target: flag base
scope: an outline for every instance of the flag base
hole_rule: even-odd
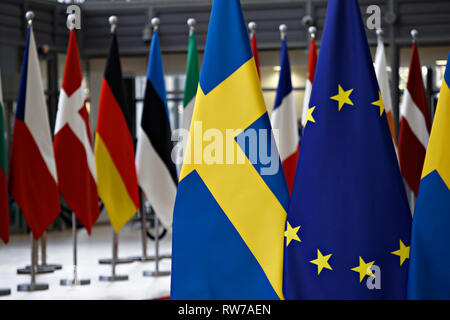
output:
[[[11,294],[11,290],[9,289],[0,289],[0,296],[4,296],[9,295]]]
[[[62,265],[58,264],[46,264],[42,266],[53,268],[55,270],[60,270],[62,269]]]
[[[55,269],[51,267],[47,266],[40,265],[38,266],[37,267],[36,274],[42,274],[51,273],[55,271]],[[31,274],[32,272],[30,266],[26,266],[25,268],[21,268],[17,269],[17,274]]]
[[[90,280],[88,279],[71,279],[73,280],[65,279],[61,279],[60,281],[60,285],[63,286],[75,286],[90,285]]]
[[[31,283],[29,284],[21,284],[17,286],[17,290],[20,292],[26,292],[39,291],[48,290],[49,287],[48,284],[40,283]]]
[[[106,281],[110,282],[115,281],[126,281],[128,280],[128,276],[126,275],[113,275],[109,276],[99,276],[99,281]]]
[[[164,276],[168,276],[172,273],[169,271],[144,271],[143,274],[143,276],[150,277],[157,277]]]
[[[132,261],[141,262],[149,262],[157,260],[155,256],[134,256],[136,257],[132,257],[128,258],[134,260]],[[159,256],[159,260],[166,259],[171,259],[171,254],[167,254],[165,255],[161,255]]]
[[[121,259],[116,259],[115,264],[122,264],[131,263],[136,261],[130,258],[119,258]],[[112,264],[112,259],[110,258],[107,258],[103,259],[99,259],[99,264]]]

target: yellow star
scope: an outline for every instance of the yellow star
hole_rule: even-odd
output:
[[[338,94],[332,97],[329,98],[336,101],[338,101],[339,105],[339,111],[341,110],[344,105],[344,104],[348,104],[352,106],[354,105],[350,98],[351,92],[352,94],[353,89],[352,89],[345,91],[339,84],[338,87]]]
[[[374,277],[376,276],[371,272],[371,267],[374,263],[376,261],[368,262],[370,263],[365,263],[361,256],[360,258],[359,256],[359,266],[357,267],[352,268],[351,270],[359,273],[360,277],[360,282],[362,282],[362,281],[366,275]]]
[[[312,107],[307,110],[306,120],[305,123],[305,128],[309,121],[310,122],[316,123],[315,119],[313,117],[313,113],[316,107],[316,106]]]
[[[319,249],[317,249],[317,259],[313,260],[310,261],[310,263],[317,265],[318,269],[318,274],[319,276],[323,268],[326,268],[330,270],[333,270],[329,264],[328,261],[332,255],[333,254],[329,254],[325,256],[322,255]]]
[[[406,259],[409,259],[410,255],[410,246],[405,246],[401,239],[399,242],[400,243],[400,247],[399,250],[397,250],[390,253],[400,257],[400,266],[402,266],[402,265]]]
[[[287,239],[286,240],[286,247],[289,245],[292,240],[294,240],[300,242],[301,242],[297,234],[299,229],[302,226],[297,226],[296,228],[292,228],[288,221],[287,223],[287,228],[284,234]]]
[[[381,94],[381,92],[379,92],[379,100],[376,101],[371,104],[374,105],[380,108],[380,117],[382,116],[384,111],[385,111],[385,108]]]

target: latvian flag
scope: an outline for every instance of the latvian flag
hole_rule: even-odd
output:
[[[73,29],[70,33],[66,62],[62,86],[60,94],[55,127],[54,147],[60,190],[62,195],[69,206],[90,234],[92,226],[99,216],[98,196],[96,181],[96,173],[89,122],[89,116],[85,104],[84,88],[82,84],[82,72],[75,30]]]
[[[173,216],[173,211],[177,188],[177,174],[175,165],[171,158],[171,153],[173,148],[167,103],[166,93],[158,33],[156,30],[153,35],[150,51],[148,67],[146,88],[140,125],[137,132],[138,139],[136,157],[136,164],[139,183],[145,195],[154,209],[164,227],[169,228],[172,226]]]
[[[291,192],[295,176],[295,172],[297,164],[299,149],[299,137],[297,121],[297,117],[293,89],[291,79],[290,65],[286,38],[282,39],[281,54],[281,60],[280,62],[281,68],[274,109],[271,115],[272,128],[278,132],[278,148],[285,176],[290,192]]]
[[[130,113],[126,103],[116,34],[113,32],[111,44],[101,88],[95,143],[95,161],[97,172],[98,193],[103,202],[115,232],[119,231],[136,213],[140,205],[136,172],[134,160],[134,146],[130,128],[131,128]]]
[[[306,84],[305,89],[304,100],[302,112],[301,122],[302,130],[303,130],[306,124],[307,114],[308,108],[309,110],[309,105],[312,88],[317,62],[317,54],[315,42],[315,38],[313,36],[310,43],[310,46],[308,60],[308,67]]]
[[[21,76],[19,92],[13,134],[10,167],[9,187],[11,194],[22,211],[32,232],[35,239],[39,239],[42,234],[60,213],[60,205],[57,175],[47,111],[33,30],[31,26],[28,31]]]
[[[402,103],[400,107],[400,117],[401,115],[399,134],[399,146],[398,150],[400,166],[402,174],[408,185],[413,191],[416,197],[418,193],[422,170],[429,138],[431,126],[430,114],[423,81],[419,56],[416,42],[413,43],[407,86],[404,92]]]
[[[5,116],[3,104],[2,88],[1,81],[1,74],[0,76],[0,237],[6,245],[9,240],[9,225],[10,221],[9,214],[9,210],[8,191],[6,159],[7,158],[6,151],[6,142],[4,122]]]

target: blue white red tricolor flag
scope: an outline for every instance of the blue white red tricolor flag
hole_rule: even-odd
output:
[[[294,93],[291,80],[291,72],[286,37],[282,40],[280,64],[281,68],[276,96],[275,105],[271,115],[271,123],[274,130],[274,134],[278,133],[278,149],[282,163],[283,169],[290,192],[291,192],[295,176],[299,151],[299,134],[297,120],[297,116],[294,97]]]
[[[10,167],[9,188],[12,195],[22,211],[35,238],[38,239],[58,215],[60,211],[60,206],[57,174],[47,110],[35,41],[32,26],[28,30],[21,76],[19,93],[13,132]]]

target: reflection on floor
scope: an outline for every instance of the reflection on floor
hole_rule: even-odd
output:
[[[15,235],[11,237],[10,242],[6,247],[0,242],[0,288],[11,288],[11,295],[2,297],[0,299],[152,299],[170,296],[170,276],[155,278],[142,276],[143,270],[154,270],[156,262],[137,262],[117,265],[116,274],[125,274],[129,276],[129,281],[109,282],[99,282],[99,275],[111,275],[111,266],[98,264],[98,258],[110,258],[112,250],[111,241],[111,226],[98,226],[93,228],[90,238],[84,228],[78,232],[78,261],[80,278],[87,278],[91,279],[91,284],[86,286],[70,287],[60,286],[60,279],[72,279],[72,247],[72,238],[70,229],[63,232],[55,231],[47,234],[47,264],[55,263],[63,265],[63,269],[49,274],[42,274],[37,276],[37,282],[49,284],[49,290],[32,292],[17,292],[17,284],[30,283],[30,275],[17,275],[16,269],[30,264],[30,237],[26,235]],[[142,255],[140,231],[138,226],[133,227],[127,226],[119,232],[119,258]],[[167,233],[160,243],[160,254],[171,254],[171,233]],[[160,263],[160,270],[170,270],[171,264],[171,259],[163,259]],[[155,251],[153,241],[148,241],[147,256],[153,256]]]

